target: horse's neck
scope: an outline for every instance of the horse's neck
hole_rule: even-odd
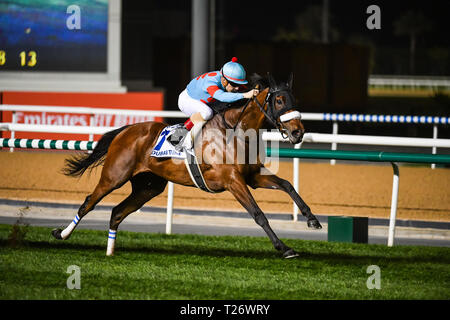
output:
[[[225,119],[230,126],[234,127],[236,124],[236,128],[244,130],[252,129],[257,130],[261,129],[264,122],[264,115],[261,111],[256,102],[252,100],[246,108],[244,104],[244,106],[240,108],[227,110],[225,114]],[[260,94],[257,98],[260,104],[263,105],[266,95],[267,94]]]

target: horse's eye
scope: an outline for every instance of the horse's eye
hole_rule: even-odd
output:
[[[278,104],[282,104],[282,100],[280,99],[276,99],[276,101]]]

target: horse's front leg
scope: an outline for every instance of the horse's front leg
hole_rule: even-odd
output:
[[[299,208],[303,216],[307,219],[307,223],[308,227],[317,229],[321,229],[322,227],[319,221],[311,211],[309,207],[295,190],[289,181],[282,179],[275,175],[261,175],[260,173],[256,173],[252,178],[249,184],[253,189],[259,188],[276,189],[281,190],[288,193],[295,203]]]
[[[241,204],[250,214],[258,225],[262,227],[272,242],[275,249],[282,252],[284,258],[291,258],[299,256],[295,251],[284,244],[277,236],[271,228],[267,219],[262,211],[257,204],[249,190],[243,178],[239,174],[235,174],[233,178],[231,183],[227,188]]]

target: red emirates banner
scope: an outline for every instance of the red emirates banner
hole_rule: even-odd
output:
[[[140,110],[144,111],[157,110],[163,110],[164,102],[164,92],[113,93],[62,93],[40,92],[1,92],[1,99],[2,104],[18,105],[80,107],[101,108],[125,110]],[[163,118],[129,114],[130,115],[124,115],[96,114],[91,116],[90,114],[67,113],[16,111],[15,116],[17,124],[76,126],[113,127],[119,127],[130,124],[148,121],[162,121]],[[88,140],[89,136],[84,134],[41,133],[37,132],[15,132],[15,138],[40,139]],[[12,111],[2,111],[0,117],[1,122],[12,122]],[[2,132],[1,137],[10,138],[11,136],[10,132]],[[95,135],[93,140],[98,140],[101,135]]]

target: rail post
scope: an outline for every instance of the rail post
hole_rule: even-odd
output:
[[[391,162],[393,169],[393,187],[392,191],[391,208],[389,225],[388,244],[389,247],[392,247],[394,243],[395,231],[396,216],[397,210],[398,197],[399,183],[399,170],[397,165],[395,162]]]
[[[338,123],[337,121],[333,121],[332,132],[333,135],[337,135],[338,133]],[[331,150],[337,150],[337,143],[333,141]],[[331,159],[330,162],[331,165],[335,165],[336,164],[336,160],[335,159]]]
[[[89,123],[90,125],[88,126],[93,127],[94,127],[94,114],[90,114],[90,119]],[[94,134],[90,133],[88,139],[89,141],[93,141],[94,139]],[[92,153],[91,149],[90,151],[89,149],[88,153]]]
[[[172,232],[173,211],[173,200],[174,190],[174,186],[173,182],[168,181],[168,197],[167,201],[166,228],[166,234],[171,234]]]
[[[293,182],[294,188],[297,193],[299,193],[299,158],[294,156],[293,161]],[[299,209],[295,202],[293,204],[293,221],[298,221],[298,217]],[[301,145],[301,143],[294,145],[295,150],[296,149],[300,149]]]
[[[438,135],[438,129],[437,124],[434,124],[433,127],[433,139],[437,139]],[[432,154],[436,154],[437,148],[438,147],[434,146],[432,148]],[[434,164],[431,164],[431,168],[435,170],[436,164],[432,163]]]
[[[17,121],[16,111],[12,111],[12,122],[14,125]],[[15,131],[13,130],[11,130],[11,134],[10,135],[11,139],[15,139]],[[10,148],[10,152],[13,152],[14,150],[14,148]]]

